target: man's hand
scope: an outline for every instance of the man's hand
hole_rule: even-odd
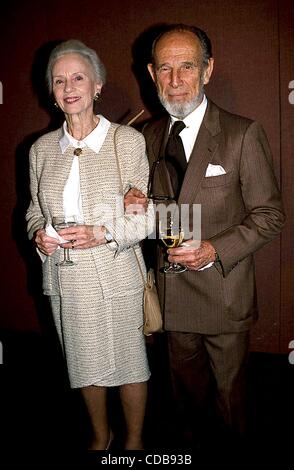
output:
[[[187,266],[188,269],[197,271],[199,269],[205,266],[209,263],[215,261],[216,252],[214,248],[210,242],[205,240],[200,242],[193,240],[189,240],[184,242],[183,246],[176,248],[170,248],[168,251],[168,259],[170,262],[177,263]]]
[[[148,200],[146,196],[139,190],[136,188],[132,188],[125,194],[124,199],[125,214],[143,215],[146,213],[148,205]]]

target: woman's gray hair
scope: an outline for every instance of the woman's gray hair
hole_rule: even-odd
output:
[[[74,39],[70,39],[61,43],[54,48],[51,53],[49,59],[46,72],[46,79],[48,87],[50,93],[52,93],[52,71],[55,61],[66,54],[72,53],[79,54],[88,61],[92,68],[96,79],[104,86],[106,79],[106,70],[104,65],[94,50],[88,47],[82,42],[78,40]]]

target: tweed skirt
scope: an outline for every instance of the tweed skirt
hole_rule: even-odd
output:
[[[128,295],[122,295],[118,292],[110,299],[103,298],[96,270],[90,268],[92,260],[84,255],[78,259],[78,266],[64,267],[58,268],[61,287],[61,295],[50,296],[51,306],[55,324],[65,357],[71,388],[78,388],[92,385],[112,387],[124,384],[144,382],[149,379],[150,373],[147,358],[145,341],[141,326],[143,322],[143,295],[141,289]],[[87,275],[87,282],[83,284],[83,275]]]

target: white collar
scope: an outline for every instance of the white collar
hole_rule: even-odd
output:
[[[99,121],[98,125],[94,128],[92,132],[81,141],[79,141],[74,138],[68,133],[66,120],[63,124],[62,128],[63,134],[59,141],[60,147],[63,155],[67,149],[70,145],[75,148],[79,147],[80,148],[88,147],[96,153],[98,153],[104,141],[106,135],[110,126],[110,122],[102,115],[100,114],[98,115]]]

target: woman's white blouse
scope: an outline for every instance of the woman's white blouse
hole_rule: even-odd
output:
[[[82,197],[80,189],[79,156],[74,156],[72,165],[69,176],[64,188],[63,197],[63,207],[65,219],[74,215],[78,223],[83,223],[84,220],[82,206]],[[63,154],[70,145],[76,148],[83,148],[88,147],[92,150],[97,153],[99,152],[103,144],[110,126],[110,122],[103,115],[98,115],[99,123],[93,131],[81,141],[77,140],[70,135],[67,130],[66,120],[63,125],[63,131],[64,133],[59,142]]]

